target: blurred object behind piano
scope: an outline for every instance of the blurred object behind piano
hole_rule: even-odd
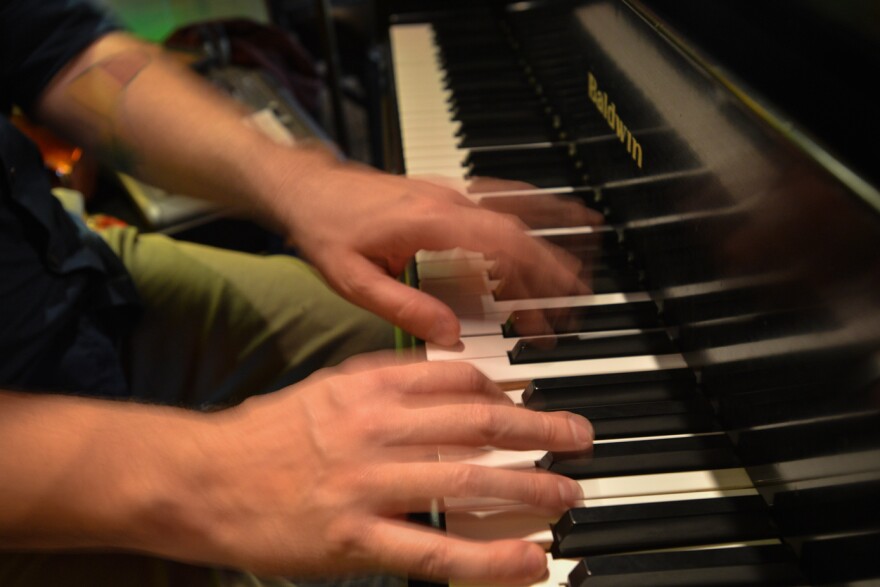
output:
[[[413,175],[440,174],[466,181],[482,175],[527,182],[537,190],[503,193],[503,198],[549,194],[576,197],[606,217],[603,227],[564,227],[535,231],[590,262],[595,295],[515,299],[501,295],[486,271],[490,264],[466,252],[424,252],[417,258],[420,287],[449,302],[462,319],[464,338],[456,350],[427,346],[428,360],[467,360],[510,389],[523,391],[523,403],[533,409],[571,409],[588,416],[596,426],[598,445],[591,456],[549,455],[538,464],[582,478],[588,499],[557,522],[514,512],[447,513],[447,529],[475,536],[525,535],[549,545],[550,585],[780,585],[875,584],[880,574],[880,297],[880,207],[876,99],[868,87],[880,55],[879,8],[871,2],[649,2],[598,0],[527,2],[400,2],[386,1],[393,92],[388,96],[388,168]],[[529,330],[536,312],[554,332]],[[474,201],[500,196],[474,193]]]

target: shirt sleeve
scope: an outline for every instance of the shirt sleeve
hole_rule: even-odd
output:
[[[51,80],[68,62],[101,36],[120,27],[118,22],[106,12],[86,0],[0,0],[0,109],[7,110],[13,103],[28,111]]]

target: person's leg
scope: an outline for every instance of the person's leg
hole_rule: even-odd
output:
[[[393,329],[387,322],[345,301],[332,291],[312,267],[290,256],[258,256],[176,241],[161,235],[140,234],[130,229],[111,229],[103,236],[128,268],[145,303],[145,313],[130,341],[130,381],[134,396],[163,402],[205,407],[235,403],[252,394],[276,389],[301,379],[321,367],[332,366],[353,355],[393,347]]]
[[[195,566],[136,554],[72,553],[0,553],[0,584],[4,587],[306,587],[284,579],[258,578],[250,574]],[[400,583],[393,582],[375,586],[371,584],[364,587],[406,587]],[[330,583],[324,587],[334,586]]]

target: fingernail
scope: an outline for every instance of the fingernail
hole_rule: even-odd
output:
[[[584,448],[591,446],[593,441],[593,428],[589,421],[584,417],[574,414],[569,414],[570,427],[575,438]]]
[[[567,479],[561,479],[558,484],[559,494],[563,504],[572,505],[584,499],[584,494],[582,488],[577,482]]]

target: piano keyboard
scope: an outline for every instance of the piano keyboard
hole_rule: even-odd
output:
[[[768,394],[721,399],[723,424],[685,360],[671,336],[701,336],[701,329],[735,341],[757,322],[785,333],[789,338],[769,338],[752,347],[768,355],[790,353],[800,323],[821,329],[823,316],[808,305],[790,312],[752,313],[748,300],[787,278],[772,272],[717,277],[695,273],[660,290],[665,320],[690,310],[688,333],[665,327],[658,315],[657,292],[632,262],[628,248],[648,247],[691,222],[721,235],[741,221],[748,207],[731,204],[707,177],[697,156],[634,166],[634,151],[622,149],[621,120],[613,132],[578,82],[548,89],[541,74],[580,66],[558,51],[559,38],[532,18],[519,23],[535,37],[524,44],[505,26],[488,25],[477,15],[471,20],[442,19],[433,24],[399,24],[389,29],[404,163],[409,176],[441,176],[476,201],[488,205],[545,196],[574,196],[620,214],[627,222],[602,226],[541,225],[533,233],[580,255],[586,250],[593,265],[594,294],[523,298],[500,289],[490,261],[468,251],[421,251],[416,258],[420,288],[450,305],[462,322],[462,340],[454,349],[427,343],[428,361],[468,361],[529,409],[576,411],[593,421],[597,439],[591,455],[565,455],[487,450],[475,455],[441,454],[442,459],[521,469],[545,468],[577,479],[586,495],[581,506],[556,519],[514,504],[488,500],[447,499],[446,531],[475,539],[519,538],[542,544],[547,550],[549,574],[540,585],[582,587],[641,585],[807,585],[793,551],[771,519],[767,490],[787,492],[783,499],[823,499],[839,482],[854,487],[879,480],[876,450],[855,451],[840,459],[807,449],[806,433],[848,426],[858,430],[876,420],[847,412],[840,420],[811,416],[776,428],[772,416],[762,420],[762,408],[811,391],[808,384],[781,383]],[[627,124],[637,131],[645,153],[680,147],[651,107],[627,111]],[[673,237],[653,261],[675,277],[680,258],[701,267],[703,252],[684,248]],[[771,465],[748,453],[752,437],[744,435],[735,452],[726,430],[755,427],[754,434],[781,448]],[[665,186],[690,181],[708,195],[692,208],[686,201],[670,215]],[[527,186],[480,192],[480,175],[525,182]],[[707,357],[720,363],[735,347],[710,348]],[[875,534],[844,536],[862,547],[878,542]],[[540,68],[518,58],[522,53],[540,62]],[[804,550],[823,542],[806,536]],[[540,323],[543,311],[562,318]],[[717,312],[724,305],[736,308],[732,315]],[[744,467],[741,449],[754,461]],[[536,316],[544,332],[532,332]]]
[[[661,354],[638,353],[638,347],[626,356],[614,356],[613,349],[600,358],[553,360],[552,350],[534,361],[514,365],[510,355],[518,344],[527,344],[530,337],[505,337],[502,324],[515,312],[550,308],[603,307],[651,302],[650,296],[643,291],[518,300],[499,300],[492,294],[496,285],[487,274],[492,265],[479,255],[460,251],[422,252],[417,257],[420,287],[450,305],[462,319],[462,342],[454,349],[427,343],[426,356],[431,361],[467,361],[495,381],[510,387],[523,387],[533,379],[686,370],[685,360],[672,348]],[[439,175],[460,180],[465,190],[469,178],[466,163],[475,152],[523,148],[519,145],[467,148],[459,146],[461,124],[451,118],[453,92],[446,87],[440,56],[431,25],[395,25],[390,31],[405,166],[409,175]],[[651,460],[651,454],[630,453],[633,464],[620,475],[580,479],[585,498],[583,511],[618,512],[625,508],[642,508],[657,511],[682,509],[658,523],[665,525],[680,523],[693,530],[686,522],[695,518],[688,504],[725,504],[740,499],[764,506],[746,471],[730,457],[719,468],[706,470],[675,470],[676,465],[687,469],[676,457],[687,460],[689,448],[682,448],[663,472],[639,474],[638,459]],[[449,532],[476,539],[519,538],[535,541],[557,552],[562,541],[554,540],[553,519],[515,506],[460,499],[447,501],[446,527]],[[755,516],[761,531],[713,535],[665,544],[627,544],[626,539],[616,547],[619,552],[700,546],[707,549],[726,545],[730,552],[757,548],[755,544],[777,544],[767,513],[760,506]],[[543,585],[578,584],[584,579],[570,579],[583,555],[576,548],[548,555],[549,574]],[[717,432],[683,430],[681,434],[604,440],[597,435],[597,452],[610,447],[725,437]],[[571,333],[585,350],[627,337],[635,338],[647,336],[644,329],[620,329],[613,331]],[[550,457],[533,452],[470,456],[470,462],[521,468]],[[609,528],[608,534],[598,533],[599,554],[615,553],[612,536],[619,536],[620,528]],[[672,566],[700,568],[729,564],[729,560],[704,562],[681,562]],[[524,191],[520,194],[575,192],[575,186],[562,185],[547,189]],[[652,534],[649,528],[623,530],[631,538]],[[570,541],[575,539],[570,533],[560,530]],[[664,338],[666,331],[654,330]],[[574,559],[568,551],[578,553]]]

